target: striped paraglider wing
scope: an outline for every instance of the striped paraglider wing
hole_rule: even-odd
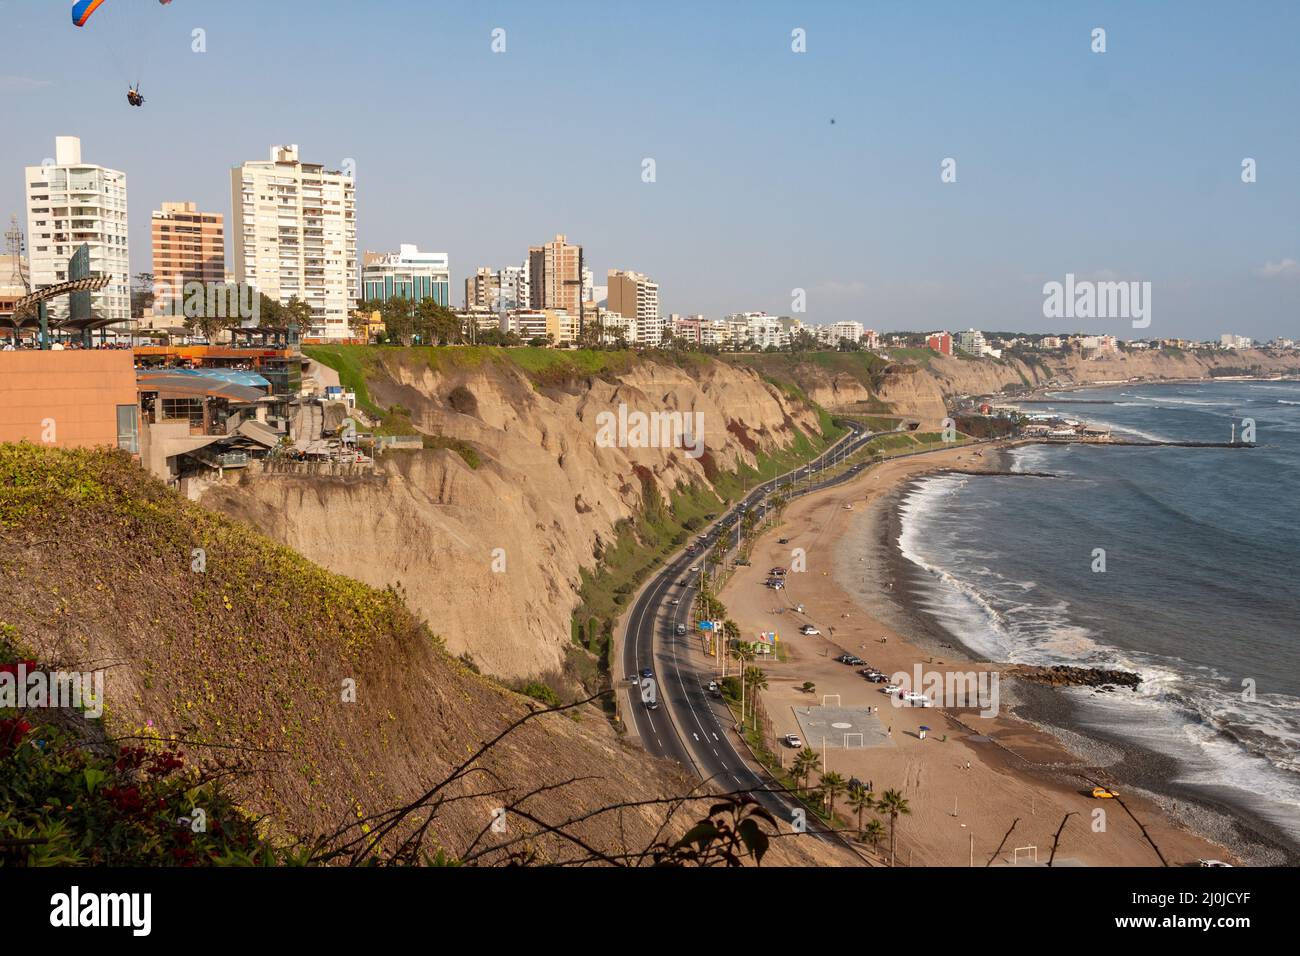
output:
[[[92,14],[100,7],[104,0],[77,0],[72,9],[71,15],[73,24],[79,27],[84,27]]]

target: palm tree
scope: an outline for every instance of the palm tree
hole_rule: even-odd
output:
[[[755,655],[750,644],[738,641],[732,651],[734,657],[743,664],[746,664],[753,660]],[[726,629],[724,624],[724,634]]]
[[[728,642],[740,640],[741,634],[739,626],[734,620],[726,619],[723,623],[723,633],[724,637]]]
[[[755,694],[756,690],[765,690],[769,685],[765,674],[759,667],[747,667],[744,672],[744,678],[748,685],[750,697],[751,714],[757,714],[754,705],[756,701]]]
[[[828,808],[828,814],[833,820],[835,801],[839,794],[845,791],[847,784],[846,780],[837,772],[831,771],[821,776],[820,787]]]
[[[848,806],[857,813],[859,840],[864,839],[864,819],[865,812],[874,809],[876,805],[874,794],[862,786],[854,786],[848,793]]]
[[[806,747],[796,755],[792,770],[797,786],[802,779],[805,785],[801,789],[807,789],[810,782],[811,773],[818,770],[820,766],[820,758],[816,752],[808,747]]]
[[[879,819],[874,818],[868,822],[862,832],[862,838],[868,841],[874,850],[878,845],[879,841],[884,835],[884,826]]]
[[[896,820],[901,815],[909,815],[911,811],[908,802],[899,791],[892,789],[885,791],[877,802],[878,809],[890,817],[890,866],[894,865],[896,838]]]

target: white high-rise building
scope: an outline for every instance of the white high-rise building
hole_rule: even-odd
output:
[[[363,298],[368,302],[382,302],[392,298],[401,297],[417,303],[430,298],[443,307],[450,307],[450,274],[448,253],[442,252],[421,252],[416,245],[402,243],[397,253],[380,253],[367,251],[363,256],[362,277]]]
[[[955,333],[954,338],[956,346],[963,351],[974,356],[981,356],[985,354],[988,347],[985,337],[981,331],[969,329],[967,331]]]
[[[527,262],[522,265],[504,267],[498,272],[499,300],[496,307],[498,311],[507,311],[527,308],[530,294]]]
[[[93,315],[125,323],[130,317],[130,290],[126,175],[119,171],[82,162],[80,138],[60,135],[56,139],[54,160],[41,165],[25,167],[25,190],[30,274],[33,290],[68,280],[68,261],[83,243],[89,247],[89,271],[92,276],[110,275],[114,281],[90,298]],[[50,317],[60,319],[68,317],[69,298],[64,295],[48,303]]]
[[[817,333],[820,339],[833,347],[837,346],[839,342],[846,340],[857,343],[862,341],[864,330],[862,323],[854,321],[841,321],[820,328]]]
[[[297,145],[271,147],[269,161],[248,161],[232,170],[232,207],[233,267],[236,281],[247,283],[284,305],[294,296],[307,303],[312,313],[310,328],[303,333],[313,338],[342,339],[350,337],[348,317],[359,296],[356,238],[355,186],[353,176],[300,161]]]
[[[725,320],[730,330],[730,340],[734,347],[741,349],[748,348],[756,350],[762,350],[768,347],[782,348],[788,345],[790,336],[787,328],[780,319],[762,312],[745,312],[728,315]]]

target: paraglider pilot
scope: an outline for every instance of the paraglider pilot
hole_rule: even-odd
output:
[[[144,99],[140,94],[138,90],[138,83],[133,87],[128,87],[127,98],[130,105],[137,107],[143,106]]]

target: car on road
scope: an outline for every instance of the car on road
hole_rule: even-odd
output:
[[[699,566],[693,566],[689,568],[689,573],[697,573],[701,570]]]
[[[807,636],[815,636],[820,635],[821,632],[817,628],[810,624],[805,624],[800,629],[800,634]]]
[[[680,605],[680,598],[672,598],[669,602],[670,605],[675,606]]]
[[[648,679],[653,677],[653,673],[652,668],[647,667],[640,670],[640,677],[643,679]]]
[[[803,747],[803,740],[796,734],[787,734],[783,739],[784,744],[788,747],[796,749]]]
[[[675,634],[679,636],[683,636],[687,633],[687,629],[685,624],[679,623],[675,625]]]
[[[712,697],[719,698],[722,696],[720,686],[717,681],[710,680],[705,687],[706,692]]]

